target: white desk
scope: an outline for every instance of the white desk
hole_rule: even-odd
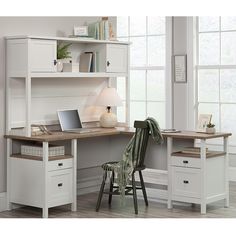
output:
[[[173,201],[179,201],[183,202],[196,203],[201,205],[201,213],[206,214],[206,205],[209,203],[224,199],[225,201],[225,207],[229,207],[229,192],[228,169],[228,137],[232,134],[228,133],[221,133],[211,134],[199,133],[188,131],[183,131],[179,133],[173,133],[165,135],[167,138],[168,173],[168,208],[171,209]],[[173,152],[173,139],[200,139],[200,155],[177,152]],[[206,152],[206,140],[215,138],[223,138],[224,142],[223,149],[221,152]]]
[[[16,141],[15,148],[8,148],[7,153],[7,200],[9,204],[9,209],[11,209],[11,203],[15,203],[39,207],[43,209],[43,217],[48,217],[48,208],[59,205],[71,203],[71,210],[76,212],[76,184],[77,140],[97,137],[119,135],[132,135],[135,129],[129,128],[102,129],[98,132],[81,134],[56,132],[51,135],[47,135],[28,137],[10,135],[6,135],[8,147],[13,147],[12,142]],[[201,204],[201,213],[206,213],[206,204],[221,199],[225,199],[225,205],[229,206],[228,174],[227,170],[228,166],[227,141],[231,133],[220,133],[211,135],[184,131],[180,133],[164,133],[163,136],[167,138],[168,182],[168,208],[172,208],[172,201],[178,201],[196,203]],[[198,157],[185,156],[178,154],[173,154],[173,139],[201,139],[201,155]],[[22,142],[34,142],[34,141],[42,143],[43,151],[43,157],[36,160],[35,157],[28,157],[19,155],[19,147]],[[68,142],[70,146],[70,152],[66,155],[53,158],[49,158],[48,153],[48,144],[56,141],[61,141]],[[220,153],[216,153],[210,158],[205,149],[207,139],[218,138],[220,137],[224,138],[224,150]],[[215,175],[212,182],[210,182],[211,186],[218,186],[219,180],[222,184],[218,191],[213,188],[215,193],[208,196],[207,188],[210,176]],[[191,179],[185,179],[187,175]],[[28,184],[24,183],[28,180]],[[216,173],[215,167],[218,172]]]

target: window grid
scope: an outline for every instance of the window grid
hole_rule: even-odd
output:
[[[165,105],[166,100],[157,100],[159,99],[152,100],[148,99],[148,90],[147,86],[148,82],[148,71],[156,70],[157,71],[163,71],[165,70],[165,66],[151,65],[149,63],[148,56],[148,38],[154,36],[161,37],[166,36],[166,31],[165,29],[165,34],[148,34],[148,26],[149,26],[148,22],[148,18],[146,15],[146,30],[145,34],[136,35],[132,36],[130,34],[130,17],[128,17],[128,36],[120,36],[120,38],[118,34],[117,38],[121,40],[127,40],[132,42],[132,38],[138,38],[145,37],[146,46],[145,47],[146,50],[145,55],[145,65],[139,66],[130,65],[130,71],[140,70],[145,71],[145,99],[131,99],[130,97],[129,103],[136,102],[144,102],[145,104],[145,110],[146,118],[148,115],[148,103],[156,102],[157,103],[164,103]],[[126,100],[122,100],[122,102],[126,102]],[[131,117],[130,115],[129,119],[129,121]]]
[[[221,88],[222,78],[221,71],[223,70],[227,70],[236,69],[236,64],[222,64],[222,33],[232,32],[236,33],[236,29],[234,30],[222,30],[221,19],[221,17],[219,17],[219,31],[207,31],[201,32],[199,28],[199,16],[197,19],[196,29],[197,33],[196,42],[197,47],[196,48],[196,66],[195,81],[196,91],[195,89],[196,94],[195,99],[196,99],[195,114],[196,114],[195,118],[197,124],[197,118],[199,114],[199,105],[202,104],[213,104],[218,105],[219,109],[219,118],[218,116],[219,124],[219,131],[224,131],[226,130],[222,130],[222,110],[223,110],[222,106],[225,105],[236,105],[236,101],[232,101],[226,102],[227,101],[222,101],[222,93]],[[218,72],[218,95],[219,97],[217,102],[201,101],[199,101],[199,95],[198,91],[199,83],[199,79],[198,75],[199,71],[203,70],[204,69],[216,69]],[[218,33],[219,35],[219,64],[215,65],[200,65],[199,62],[199,55],[200,57],[199,48],[200,48],[199,37],[200,34],[206,34],[208,33]],[[233,144],[236,145],[236,143]]]

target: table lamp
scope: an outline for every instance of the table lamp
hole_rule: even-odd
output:
[[[122,106],[122,102],[115,88],[107,87],[109,88],[104,88],[99,95],[96,101],[96,105],[102,106],[106,106],[107,111],[102,114],[100,118],[100,125],[103,127],[115,127],[117,123],[117,118],[115,114],[111,112],[111,107],[114,106]]]

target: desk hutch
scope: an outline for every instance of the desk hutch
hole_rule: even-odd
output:
[[[70,136],[56,136],[56,139],[52,137],[47,140],[34,139],[31,136],[32,114],[32,80],[39,80],[43,78],[52,79],[55,81],[64,78],[86,78],[89,80],[99,78],[108,79],[107,84],[109,84],[109,79],[114,77],[126,77],[126,84],[129,80],[129,42],[109,41],[80,38],[48,37],[29,36],[12,36],[6,38],[6,134],[11,135],[16,134],[21,136],[30,137],[30,144],[33,145],[37,142],[43,147],[43,158],[38,158],[19,155],[21,144],[29,144],[28,140],[21,140],[7,139],[7,200],[11,209],[11,203],[15,203],[39,207],[43,209],[43,216],[48,217],[48,208],[51,207],[71,203],[72,205],[72,210],[76,210],[76,180],[77,140]],[[91,51],[96,52],[98,63],[97,72],[85,73],[61,72],[57,72],[57,43],[71,43],[70,47],[72,59],[77,60],[82,52]],[[13,107],[11,88],[11,80],[23,80],[25,88],[25,121],[22,127],[15,127],[12,123],[12,116],[11,112]],[[66,143],[66,151],[65,156],[49,157],[49,140],[51,145],[59,141]],[[61,109],[59,107],[54,109]]]

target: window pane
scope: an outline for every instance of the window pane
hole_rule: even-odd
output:
[[[228,70],[226,68],[225,70],[221,70],[220,75],[220,82],[221,96],[221,102],[232,102],[236,103],[236,70],[230,69],[232,70]]]
[[[235,123],[236,119],[236,104],[225,104],[221,106],[221,122],[222,132],[229,132],[233,133],[229,140],[232,145],[233,142],[235,146],[236,142],[236,127]]]
[[[127,38],[128,34],[128,17],[123,16],[119,16],[118,18],[117,16],[117,37],[124,36],[126,36]]]
[[[221,17],[221,30],[236,30],[236,17],[234,16],[228,16],[224,17]]]
[[[117,118],[118,122],[126,122],[126,103],[125,101],[121,102],[123,103],[123,105],[119,107],[117,107]]]
[[[227,64],[229,65],[236,64],[236,32],[223,32],[225,33],[221,33],[221,64]]]
[[[146,99],[145,86],[146,88],[145,75],[145,71],[143,70],[131,70],[130,73],[130,99],[133,100],[144,100]]]
[[[198,100],[204,102],[219,102],[219,71],[214,69],[209,69],[205,70],[199,70],[198,73]]]
[[[117,91],[119,95],[121,98],[121,99],[125,100],[126,98],[126,78],[124,77],[117,77]]]
[[[165,36],[148,36],[148,63],[149,65],[164,66],[165,64]]]
[[[201,103],[200,102],[198,109],[198,114],[212,114],[212,123],[216,124],[215,125],[216,130],[219,130],[220,126],[219,128],[219,104]]]
[[[156,119],[160,127],[161,128],[165,128],[165,103],[163,102],[148,102],[147,105],[147,115],[148,117],[152,117]]]
[[[135,17],[130,17],[130,36],[137,36],[142,35],[142,36],[146,35],[146,16],[137,17],[133,16]]]
[[[219,34],[217,33],[206,33],[202,34],[199,34],[199,64],[202,65],[218,65],[219,63]]]
[[[148,33],[149,35],[158,34],[165,34],[165,17],[151,16],[149,16],[148,19]]]
[[[133,37],[129,39],[132,43],[130,47],[131,53],[130,58],[130,62],[131,66],[144,66],[146,63],[146,38],[144,37]]]
[[[165,85],[164,70],[150,70],[148,71],[147,72],[147,100],[156,101],[165,101]]]
[[[214,31],[219,31],[219,17],[206,16],[204,17],[199,17],[199,32]]]
[[[132,102],[131,100],[130,105],[130,125],[133,126],[135,120],[144,120],[146,117],[146,106],[145,102]]]

